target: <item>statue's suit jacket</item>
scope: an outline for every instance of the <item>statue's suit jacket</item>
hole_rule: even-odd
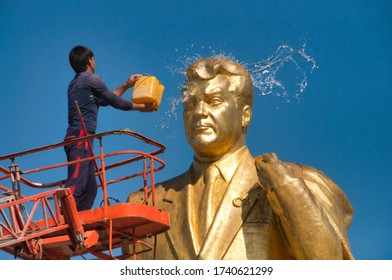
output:
[[[255,160],[246,148],[229,183],[208,233],[204,240],[197,241],[196,225],[198,221],[192,211],[193,207],[191,200],[193,187],[191,177],[191,170],[158,185],[155,191],[157,207],[169,214],[171,228],[168,232],[158,235],[157,241],[156,258],[168,260],[177,259],[181,260],[204,259],[296,259],[295,255],[288,246],[280,226],[278,215],[274,213],[264,191],[260,186],[255,165]],[[342,191],[326,176],[321,172],[313,168],[296,164],[292,164],[298,175],[302,177],[311,190],[317,190],[316,196],[320,201],[341,241],[345,259],[352,259],[347,237],[347,230],[351,222],[352,214],[352,208]],[[135,192],[129,195],[128,202],[142,202],[143,194]],[[146,253],[143,258],[151,259],[153,255]],[[320,187],[323,191],[319,192]]]

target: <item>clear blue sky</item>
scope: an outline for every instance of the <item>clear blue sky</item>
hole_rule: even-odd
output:
[[[58,142],[63,139],[67,125],[67,85],[74,75],[68,63],[68,54],[73,45],[88,45],[94,52],[97,65],[96,73],[102,77],[108,86],[114,89],[134,73],[146,73],[156,76],[166,87],[160,111],[150,114],[117,111],[111,108],[100,109],[98,132],[128,127],[164,144],[168,148],[161,158],[168,164],[165,170],[157,174],[157,180],[162,181],[185,171],[191,162],[192,152],[183,136],[181,105],[171,113],[170,99],[179,98],[181,77],[175,76],[170,68],[183,69],[181,62],[198,54],[205,56],[214,53],[230,54],[240,61],[250,63],[266,59],[283,43],[300,49],[305,41],[307,51],[315,60],[318,67],[308,78],[308,86],[297,101],[288,102],[274,94],[266,96],[256,95],[253,118],[248,137],[248,145],[254,155],[274,151],[283,160],[307,164],[319,168],[331,177],[345,192],[354,207],[354,218],[349,234],[353,254],[358,259],[392,259],[391,227],[392,205],[392,126],[392,79],[392,1],[342,1],[338,0],[320,1],[212,1],[0,1],[0,78],[1,88],[0,155],[6,154]],[[299,75],[292,67],[282,71],[281,79],[289,85]],[[125,200],[128,193],[134,188],[123,188],[120,199]],[[0,259],[12,259],[10,255],[0,253]],[[60,150],[58,156],[62,161],[65,157]]]

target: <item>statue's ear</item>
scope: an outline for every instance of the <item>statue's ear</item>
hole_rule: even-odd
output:
[[[252,110],[251,106],[247,105],[245,105],[242,110],[242,129],[246,131],[250,123],[252,115]]]

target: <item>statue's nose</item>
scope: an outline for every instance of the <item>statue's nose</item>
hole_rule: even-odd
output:
[[[194,114],[198,116],[207,116],[207,107],[208,105],[203,101],[199,101],[196,106],[195,111],[194,109]]]

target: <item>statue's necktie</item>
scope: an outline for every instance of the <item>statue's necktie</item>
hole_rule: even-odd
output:
[[[219,185],[220,171],[215,165],[210,165],[212,166],[208,167],[204,174],[204,179],[205,187],[201,199],[199,209],[199,224],[201,237],[203,238],[205,237],[212,222],[215,214],[216,209],[220,200],[218,191],[222,186]]]

